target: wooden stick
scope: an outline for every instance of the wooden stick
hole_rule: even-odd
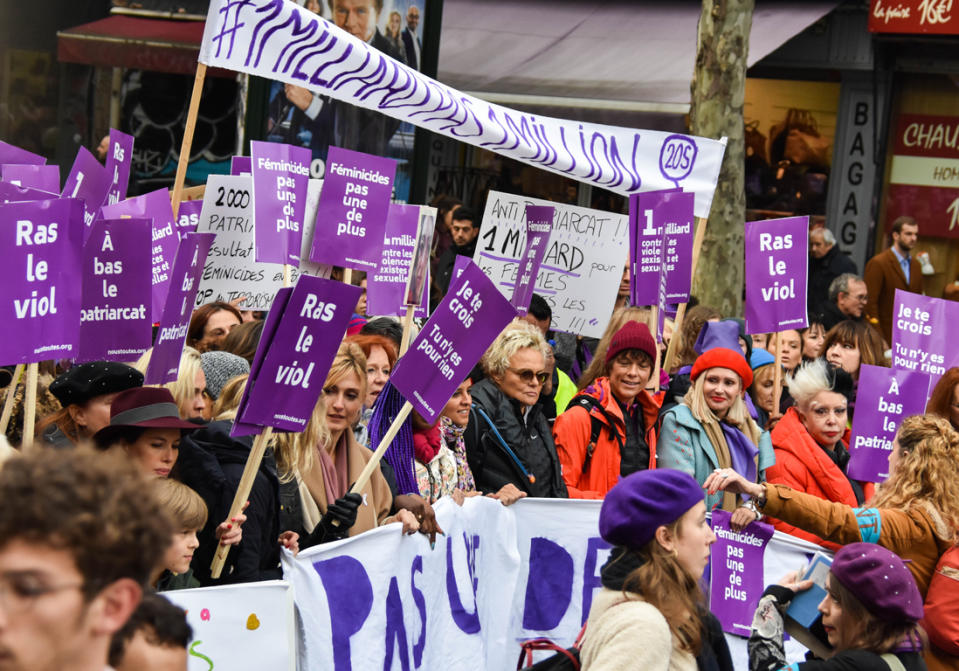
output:
[[[292,266],[289,264],[283,264],[283,288],[291,287],[292,285],[291,275],[292,271]]]
[[[773,411],[772,415],[778,415],[780,404],[782,388],[782,373],[780,339],[780,332],[776,332],[774,340],[775,355],[774,368],[774,384]]]
[[[268,443],[273,431],[273,427],[267,426],[255,439],[247,459],[244,470],[230,509],[228,520],[231,520],[242,512],[245,504],[249,497],[255,478],[260,466]],[[211,577],[215,579],[219,578],[230,550],[230,546],[224,545],[219,545],[211,566]]]
[[[679,306],[674,324],[673,333],[663,366],[668,373],[671,369],[672,363],[678,344],[677,335],[681,333],[684,318],[687,306],[686,302],[679,305]],[[696,217],[696,229],[694,237],[691,264],[691,278],[694,277],[698,263],[704,238],[707,222],[706,218]]]
[[[183,136],[172,195],[172,205],[174,220],[178,214],[178,209],[182,198],[185,179],[199,107],[206,70],[206,65],[198,62],[188,113]]]
[[[378,467],[383,455],[392,442],[402,425],[413,408],[411,403],[407,401],[402,407],[386,433],[382,438],[376,450],[349,492],[356,493],[360,492],[367,483],[373,472]]]
[[[410,342],[412,328],[412,324],[414,313],[416,306],[411,305],[406,307],[406,313],[402,321],[402,325],[403,329],[402,336],[400,354],[401,358],[405,354],[408,349]]]
[[[663,364],[663,369],[670,373],[672,366],[672,362],[675,356],[678,345],[681,338],[680,335],[688,303],[681,303],[678,307],[671,338],[667,348],[665,360]]]
[[[352,276],[353,270],[350,268],[344,268],[343,283],[350,285],[352,284]]]
[[[34,362],[27,365],[24,400],[24,421],[21,446],[21,450],[25,452],[33,447],[36,415],[36,403],[38,380],[38,363]]]
[[[658,393],[660,390],[660,381],[661,359],[658,346],[660,344],[656,342],[654,336],[654,343],[656,350],[656,355],[652,375],[654,382],[654,393]],[[655,304],[652,308],[653,333],[655,334],[658,329],[659,311],[659,306]]]
[[[0,435],[6,434],[9,423],[12,413],[15,395],[21,378],[23,374],[25,366],[24,364],[18,364],[15,368],[11,381],[7,389],[7,392],[2,412],[0,416]]]

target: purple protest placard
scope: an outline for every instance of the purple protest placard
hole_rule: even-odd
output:
[[[251,145],[255,244],[255,260],[259,262],[287,264],[298,268],[310,169],[311,153],[309,148],[271,142],[253,141]]]
[[[41,165],[46,163],[47,159],[41,156],[0,140],[0,165],[11,164],[26,164]]]
[[[252,174],[252,164],[251,157],[243,156],[233,156],[231,159],[231,166],[230,175]]]
[[[806,296],[808,265],[808,216],[803,216],[750,222],[745,223],[745,268],[746,274],[745,327],[748,334],[778,332],[783,330],[804,328],[808,324]]]
[[[652,305],[657,303],[662,259],[662,231],[656,222],[656,211],[662,204],[668,194],[679,192],[679,188],[631,194],[629,198],[630,276],[631,305]]]
[[[102,204],[107,205],[115,204],[126,197],[129,181],[129,176],[131,168],[134,137],[115,129],[110,129],[109,136],[109,142],[107,159],[105,165],[105,171],[110,181],[107,195]]]
[[[464,270],[473,262],[472,259],[466,256],[457,255],[454,261],[453,269],[451,277],[451,284],[456,282]]]
[[[186,234],[196,232],[198,226],[203,205],[203,199],[187,201],[181,202],[177,214],[177,229],[179,238],[182,239]]]
[[[493,340],[516,315],[515,310],[478,266],[471,262],[456,281],[452,282],[449,290],[395,368],[390,381],[413,406],[416,411],[431,424],[435,421],[458,385],[462,382]]]
[[[134,361],[151,346],[151,295],[150,242],[152,223],[149,219],[99,220],[93,224],[84,247],[81,313],[77,362],[101,360],[122,361]]]
[[[0,207],[0,246],[4,251],[4,261],[0,266],[0,284],[3,288],[2,317],[6,332],[0,343],[0,364],[6,365],[72,357],[76,351],[80,313],[81,284],[78,280],[81,274],[83,214],[82,202],[73,198],[41,201],[8,203]]]
[[[851,479],[873,482],[883,482],[888,476],[888,458],[892,448],[892,443],[901,420],[912,414],[924,414],[930,379],[926,373],[863,364],[860,368],[856,408],[849,447],[850,459],[848,466],[848,475]]]
[[[894,301],[894,319],[892,333],[892,368],[921,372],[930,375],[930,390],[940,378],[950,367],[959,365],[959,342],[950,331],[950,327],[959,323],[959,303],[925,296],[896,289]]]
[[[416,235],[415,249],[405,288],[404,306],[428,306],[430,278],[430,255],[432,248],[432,240],[435,229],[436,208],[425,206],[419,206],[419,214]]]
[[[712,526],[717,539],[711,550],[710,609],[720,621],[725,632],[745,637],[750,635],[753,616],[765,588],[763,562],[765,549],[774,532],[773,526],[755,521],[738,533],[731,530],[729,524],[731,513],[717,509],[712,512]]]
[[[92,224],[97,211],[106,199],[111,183],[110,175],[88,149],[82,146],[78,150],[76,158],[60,195],[67,198],[77,198],[84,202],[84,222],[87,228],[84,236],[89,235],[89,228]]]
[[[311,416],[324,384],[329,367],[336,353],[361,292],[358,287],[302,274],[279,315],[276,302],[271,309],[271,318],[279,320],[270,342],[264,347],[262,336],[258,352],[263,348],[265,353],[255,375],[247,384],[246,402],[236,420],[244,425],[271,426],[282,431],[302,431]]]
[[[526,205],[526,241],[523,254],[518,263],[516,283],[514,287],[511,303],[517,311],[520,316],[525,315],[528,309],[540,267],[546,252],[555,213],[555,207]]]
[[[387,219],[386,228],[379,267],[376,272],[368,275],[367,298],[368,314],[382,316],[405,316],[405,291],[415,251],[421,206],[390,204]],[[413,314],[418,317],[426,317],[428,312],[428,285],[425,289],[425,298]]]
[[[0,181],[0,203],[32,201],[58,199],[57,193],[51,193],[28,187],[21,187],[9,182]]]
[[[101,207],[101,216],[106,219],[123,218],[149,218],[153,220],[152,235],[152,297],[151,318],[154,323],[158,322],[163,312],[166,296],[170,283],[170,272],[177,250],[179,239],[176,230],[168,190],[164,188],[137,197],[125,199],[114,205]]]
[[[11,164],[0,167],[0,179],[18,186],[41,190],[54,194],[60,194],[60,172],[58,166],[51,165]]]
[[[310,256],[311,261],[371,272],[377,269],[381,255],[381,247],[396,168],[395,160],[330,146],[326,173],[318,207],[314,238]]]
[[[215,236],[211,233],[193,233],[186,236],[179,242],[171,274],[173,279],[165,299],[165,304],[144,381],[144,385],[161,385],[175,380],[178,375],[180,359],[193,309],[195,297],[208,252]]]
[[[655,226],[664,226],[664,271],[666,276],[665,301],[671,304],[688,302],[690,298],[693,242],[695,223],[694,210],[695,194],[691,192],[677,192],[666,193],[662,204],[657,210],[654,220]]]

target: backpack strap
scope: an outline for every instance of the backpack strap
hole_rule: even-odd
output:
[[[607,422],[606,427],[611,439],[615,440],[621,455],[624,447],[624,441],[617,430],[615,424],[615,420],[597,399],[587,394],[578,394],[572,399],[568,408],[576,406],[583,408],[588,413],[591,424],[591,433],[582,467],[582,474],[587,472],[600,435],[604,427],[603,422],[590,411],[596,408]]]
[[[889,653],[881,654],[881,657],[891,671],[905,671],[905,667],[899,658],[895,654]]]
[[[503,449],[507,455],[515,464],[530,483],[535,483],[536,479],[534,475],[530,473],[516,454],[509,446],[504,439],[491,419],[483,409],[475,405],[473,406],[482,418],[483,418],[490,428],[492,433],[496,440]]]

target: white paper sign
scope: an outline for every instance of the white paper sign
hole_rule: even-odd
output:
[[[517,276],[518,262],[525,248],[526,229],[525,212],[526,205],[554,206],[555,214],[546,253],[536,278],[535,289],[550,305],[552,310],[552,329],[595,338],[601,337],[613,310],[623,271],[628,259],[628,216],[537,199],[490,191],[487,199],[474,259],[507,298],[511,298]]]

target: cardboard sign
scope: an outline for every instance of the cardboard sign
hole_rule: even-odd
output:
[[[385,226],[396,168],[395,160],[330,146],[324,185],[317,212],[315,235],[310,257],[314,262],[373,272],[377,269],[381,253],[380,246],[384,236]]]
[[[0,283],[4,288],[1,314],[7,327],[5,337],[0,340],[0,364],[7,365],[73,357],[76,352],[80,315],[83,220],[83,203],[75,198],[41,201],[8,203],[0,206],[0,248],[5,249],[4,261],[0,266]]]
[[[162,385],[174,380],[178,377],[179,363],[191,317],[196,294],[207,255],[215,237],[211,234],[193,233],[185,236],[179,244],[172,272],[173,281],[166,297],[165,305],[144,381],[145,385]]]
[[[519,262],[517,273],[518,278],[515,284],[511,302],[517,312],[521,316],[527,313],[534,290],[534,283],[546,252],[556,207],[527,205],[526,210],[527,227],[525,248]]]
[[[629,229],[630,251],[629,263],[630,275],[630,304],[639,306],[656,304],[658,299],[658,291],[662,269],[663,214],[659,210],[668,194],[680,193],[680,189],[670,189],[629,195]]]
[[[20,187],[10,182],[0,181],[0,203],[33,201],[58,199],[57,193],[52,193],[29,187]]]
[[[177,215],[177,230],[179,238],[182,239],[186,234],[196,232],[198,227],[203,204],[203,200],[181,201]]]
[[[106,199],[111,185],[110,177],[104,168],[91,152],[81,145],[60,195],[65,198],[76,198],[84,202],[84,222],[87,228],[85,235],[89,235],[89,228],[92,224],[97,211]]]
[[[805,328],[808,324],[806,296],[808,267],[808,216],[749,222],[745,223],[745,284],[746,288],[745,315],[746,332],[750,334],[779,332],[784,330]]]
[[[255,261],[263,263],[287,264],[298,267],[299,261],[311,157],[311,151],[307,148],[278,143],[253,141],[251,146],[254,222],[256,245]]]
[[[233,175],[252,174],[252,161],[251,157],[245,156],[233,156],[231,159],[231,167],[230,174]]]
[[[380,262],[377,271],[368,275],[367,298],[367,309],[369,314],[380,316],[405,316],[405,294],[416,248],[418,227],[421,216],[421,206],[411,205],[390,204]],[[415,317],[428,317],[428,282],[423,289],[427,294],[414,313]]]
[[[10,164],[0,166],[0,180],[8,182],[17,186],[41,190],[54,194],[60,193],[60,176],[59,167],[51,165]]]
[[[152,300],[151,291],[150,244],[152,221],[145,219],[101,220],[94,222],[84,247],[83,266],[82,298],[77,362],[104,360],[127,362],[134,361],[151,346],[152,325],[150,309]]]
[[[48,162],[46,158],[0,140],[0,165],[13,164],[25,164],[42,165]]]
[[[494,339],[515,316],[515,310],[475,264],[467,267],[456,281],[451,283],[450,289],[394,369],[390,381],[413,406],[416,411],[431,424],[436,420],[448,400]]]
[[[519,261],[525,248],[526,205],[552,206],[555,211],[548,247],[536,278],[534,292],[543,296],[552,309],[552,329],[597,338],[601,336],[613,310],[628,252],[628,216],[542,200],[490,191],[484,212],[474,260],[507,298],[511,298],[518,275]]]
[[[359,287],[308,276],[301,276],[294,290],[281,290],[269,317],[276,325],[275,332],[268,335],[266,325],[257,350],[257,356],[264,352],[255,372],[251,367],[251,375],[237,414],[237,421],[242,425],[271,426],[282,431],[302,431],[311,416],[331,364],[361,292]]]
[[[754,612],[765,589],[763,574],[765,548],[774,533],[773,526],[755,521],[739,532],[732,531],[729,525],[731,514],[717,509],[712,512],[712,525],[718,541],[711,547],[710,609],[720,621],[725,632],[745,637],[750,635]]]
[[[129,181],[129,176],[132,164],[132,160],[134,140],[133,136],[111,128],[109,134],[109,140],[108,153],[105,165],[105,171],[110,181],[108,192],[103,204],[108,205],[116,204],[126,197]]]
[[[892,335],[892,368],[925,373],[930,376],[930,391],[948,369],[959,364],[959,341],[949,328],[959,323],[959,304],[941,299],[928,297],[896,289],[894,301],[894,317]]]

